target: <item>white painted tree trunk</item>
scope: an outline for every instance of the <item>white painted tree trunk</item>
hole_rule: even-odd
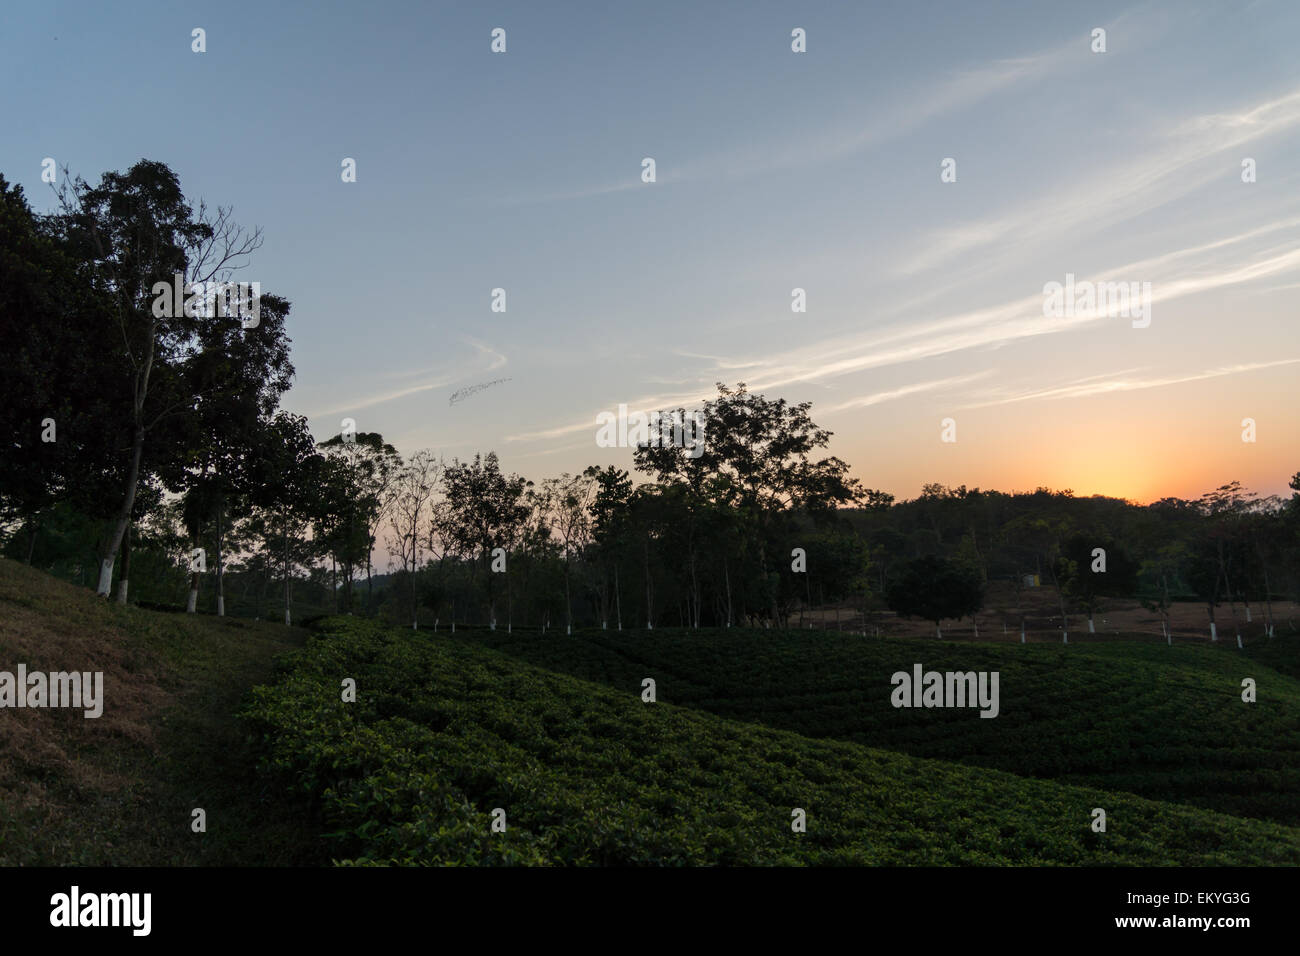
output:
[[[224,616],[225,611],[224,606],[224,595],[219,594],[217,598],[217,612],[218,616]]]
[[[1217,641],[1217,628],[1215,623],[1211,622],[1210,626],[1210,630],[1212,641]]]
[[[1089,634],[1096,634],[1094,621],[1092,617],[1089,617],[1088,622]]]
[[[290,609],[286,607],[284,613],[284,622],[286,626],[291,626],[291,614]]]
[[[197,586],[192,586],[189,592],[187,602],[187,613],[196,613],[196,608],[198,592]]]
[[[1236,636],[1238,649],[1243,649],[1243,645],[1240,633],[1238,632]]]
[[[107,597],[110,592],[114,562],[114,558],[106,558],[101,563],[100,574],[97,589],[99,595]]]
[[[942,636],[940,624],[936,623],[936,632],[938,640],[942,640]]]

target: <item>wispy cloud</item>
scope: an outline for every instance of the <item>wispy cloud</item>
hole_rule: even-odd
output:
[[[1218,178],[1233,175],[1235,168],[1223,165],[1221,154],[1264,138],[1300,126],[1300,90],[1294,90],[1273,99],[1229,113],[1204,114],[1179,122],[1166,131],[1156,146],[1143,150],[1140,158],[1118,166],[1099,170],[1095,176],[1066,190],[1053,190],[994,218],[944,228],[930,234],[903,252],[894,270],[904,277],[942,266],[949,267],[954,259],[995,245],[999,260],[1014,261],[1023,250],[1067,237],[1076,241],[1080,235],[1127,221],[1157,207],[1198,190]],[[987,270],[991,263],[981,258],[980,269]]]
[[[921,323],[912,323],[865,335],[844,336],[780,354],[757,368],[750,384],[756,388],[773,388],[800,382],[821,381],[855,372],[929,358],[964,350],[1001,347],[1020,339],[1072,331],[1107,318],[1095,309],[1060,318],[1044,316],[1041,291],[1014,300]],[[1096,281],[1151,281],[1153,304],[1300,270],[1300,240],[1291,239],[1289,246],[1268,248],[1263,255],[1255,246],[1236,251],[1235,260],[1225,262],[1223,254],[1228,248],[1295,225],[1295,218],[1272,223],[1239,235],[1137,261],[1088,277]]]
[[[1000,348],[1028,338],[1071,332],[1102,321],[1118,321],[1095,309],[1064,317],[1044,316],[1041,289],[1017,299],[924,322],[911,322],[882,330],[836,337],[773,355],[724,360],[702,355],[716,364],[700,376],[706,382],[743,368],[750,389],[760,391],[804,383],[821,383],[863,371],[901,365],[965,351]],[[1263,251],[1250,241],[1296,226],[1300,219],[1280,220],[1237,235],[1118,266],[1088,278],[1098,282],[1151,281],[1153,305],[1225,287],[1300,271],[1300,240],[1292,239],[1289,245],[1265,247]],[[694,405],[712,396],[711,387],[646,397],[627,403],[631,409],[645,410]],[[508,441],[548,440],[595,427],[595,410],[587,420],[559,427],[506,436]],[[920,382],[920,389],[946,381]],[[1225,251],[1233,251],[1233,259],[1225,261]]]
[[[658,185],[740,178],[830,163],[901,138],[932,121],[1019,86],[1042,80],[1049,74],[1080,64],[1089,55],[1087,45],[1075,36],[1058,44],[1027,56],[1001,58],[953,72],[928,89],[903,99],[885,98],[874,101],[887,107],[870,115],[845,118],[820,131],[773,140],[756,149],[753,144],[687,160],[655,170]],[[505,205],[570,201],[616,194],[643,187],[639,166],[633,166],[626,176],[571,190],[493,200]],[[1154,23],[1131,33],[1152,42],[1157,34]],[[1116,23],[1132,18],[1126,13]]]
[[[347,403],[311,413],[310,417],[316,417],[354,412],[445,386],[450,384],[450,380],[438,380],[417,385],[394,391],[377,393],[355,399]]]
[[[1081,379],[1059,386],[1029,390],[966,404],[962,408],[977,408],[1035,400],[1052,400],[1088,397],[1098,395],[1162,387],[1299,363],[1300,357],[1269,362],[1241,364],[1211,369],[1192,374],[1144,378],[1138,377],[1127,377],[1132,370]]]
[[[451,385],[470,377],[495,370],[507,364],[507,357],[487,343],[462,335],[461,340],[474,348],[477,354],[471,358],[428,368],[391,373],[383,377],[391,379],[399,379],[435,375],[432,380],[393,390],[387,390],[351,399],[346,403],[310,413],[310,417],[316,417],[354,412]]]
[[[950,388],[968,383],[994,374],[993,368],[969,375],[958,376],[907,385],[895,389],[872,393],[830,406],[820,407],[819,412],[828,414],[853,409],[868,407],[916,394]]]

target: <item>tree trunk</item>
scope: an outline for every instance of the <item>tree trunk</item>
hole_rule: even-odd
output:
[[[732,625],[733,611],[729,577],[729,568],[727,560],[724,557],[724,575],[726,599],[726,625],[728,628]]]
[[[122,564],[116,599],[118,604],[127,605],[128,597],[131,549],[130,547],[131,529],[129,524],[122,541]]]
[[[223,564],[223,524],[224,498],[219,498],[217,510],[217,612],[217,616],[224,616],[224,587]]]
[[[615,582],[615,592],[616,606],[617,626],[619,631],[622,630],[621,607],[621,590],[619,580],[618,564],[616,559],[614,568]]]
[[[648,538],[644,544],[645,575],[646,585],[646,595],[647,605],[646,610],[647,626],[648,631],[653,629],[653,593],[649,559],[648,542]]]
[[[196,613],[198,595],[200,583],[200,572],[196,570],[191,570],[190,588],[187,600],[187,613]],[[197,526],[192,535],[191,543],[192,545],[190,559],[193,563],[193,551],[198,549],[201,536],[200,530]]]
[[[1060,588],[1059,581],[1056,585],[1058,592],[1058,599],[1062,622],[1063,639],[1063,643],[1068,643],[1068,617],[1064,600],[1063,594]],[[1053,574],[1055,581],[1055,571]]]
[[[36,516],[34,514],[28,518],[28,539],[25,560],[25,564],[31,566],[33,558],[35,545],[39,528],[39,523]]]
[[[108,597],[110,592],[114,563],[127,527],[130,521],[136,495],[144,442],[144,429],[140,421],[143,400],[138,399],[136,405],[136,422],[133,439],[131,463],[128,472],[123,504],[119,509],[113,525],[113,529],[101,559],[100,575],[97,590],[99,596]],[[148,369],[146,365],[146,381]]]
[[[1264,631],[1269,637],[1273,636],[1273,594],[1270,593],[1269,582],[1269,568],[1264,568]]]
[[[284,622],[286,626],[291,626],[291,607],[290,603],[291,591],[291,582],[289,552],[289,525],[287,512],[282,512],[284,524]]]
[[[1235,597],[1232,590],[1226,566],[1221,560],[1221,569],[1227,595],[1229,599],[1230,611],[1230,617],[1239,648],[1241,645],[1241,638],[1240,631],[1235,610]]]
[[[693,619],[692,624],[693,628],[698,629],[700,625],[700,598],[698,578],[696,568],[695,548],[692,546],[690,553],[690,570],[692,586],[693,606]]]
[[[565,579],[566,619],[566,635],[571,635],[572,631],[572,616],[571,601],[570,578],[570,557],[569,550],[566,545],[565,558]]]

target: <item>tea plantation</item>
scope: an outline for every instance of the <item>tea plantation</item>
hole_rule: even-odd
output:
[[[1300,659],[1300,640],[1280,638],[1242,653],[1231,648],[1125,643],[1058,645],[978,644],[854,636],[822,632],[730,629],[721,633],[680,630],[584,632],[570,639],[482,632],[457,638],[506,652],[530,663],[632,692],[644,677],[655,678],[661,700],[819,738],[829,738],[1041,778],[1131,793],[1300,826],[1300,681],[1271,667]],[[979,719],[967,709],[894,709],[889,699],[891,673],[911,670],[916,662],[935,670],[984,670],[1000,672],[1000,715],[995,719]],[[1258,702],[1243,703],[1241,681],[1248,676],[1257,682]]]
[[[491,638],[518,655],[525,641],[555,668],[586,672],[609,686],[535,666],[485,644],[489,639],[386,629],[370,621],[334,618],[283,661],[277,680],[255,690],[245,713],[270,781],[296,789],[323,818],[333,859],[348,864],[864,864],[897,865],[972,864],[1300,864],[1300,829],[1114,791],[1045,780],[825,738],[830,729],[883,734],[913,726],[899,740],[939,748],[943,734],[965,734],[990,758],[1005,759],[1016,743],[966,725],[1001,724],[966,712],[918,711],[889,728],[873,700],[888,683],[854,684],[849,645],[815,665],[798,648],[814,636],[801,634],[784,657],[778,648],[795,634],[631,635],[614,638]],[[1049,653],[1029,660],[1007,680],[1002,701],[1018,713],[1019,735],[1061,710],[1019,697],[1026,685],[1044,689],[1069,672]],[[1193,700],[1167,711],[1170,720],[1213,697],[1218,670],[1198,678],[1191,667],[1174,678]],[[1124,668],[1098,666],[1052,696],[1095,692]],[[739,714],[792,725],[805,708],[820,739],[738,718]],[[642,702],[640,680],[656,676],[663,696],[655,703]],[[912,660],[911,649],[875,650],[876,662]],[[1022,753],[1045,769],[1035,737],[1022,737]],[[674,665],[647,667],[631,656],[633,646]],[[1100,807],[1109,815],[1105,834],[1090,830],[1092,809]],[[1170,706],[1171,689],[1152,688],[1153,706]],[[945,647],[951,661],[975,668],[978,659]],[[792,831],[792,811],[806,811],[806,832]],[[944,728],[926,728],[916,717],[942,715]],[[937,647],[927,647],[926,666],[945,663]],[[1241,724],[1232,724],[1216,738],[1226,747]],[[355,702],[343,700],[347,678],[355,680]],[[1122,756],[1136,775],[1140,758],[1126,752]],[[1224,753],[1213,765],[1216,773],[1234,758]],[[1097,707],[1082,696],[1078,708]],[[693,655],[676,655],[693,642]]]

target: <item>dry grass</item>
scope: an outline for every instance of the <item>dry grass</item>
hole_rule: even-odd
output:
[[[162,613],[104,602],[89,591],[0,558],[0,669],[101,671],[105,674],[103,716],[86,720],[81,709],[0,709],[0,864],[94,864],[159,865],[315,862],[315,835],[283,795],[264,792],[255,782],[251,753],[235,714],[247,689],[268,678],[275,656],[304,642],[300,629],[237,619]],[[207,811],[208,833],[195,835],[190,828],[191,810],[197,806]]]

